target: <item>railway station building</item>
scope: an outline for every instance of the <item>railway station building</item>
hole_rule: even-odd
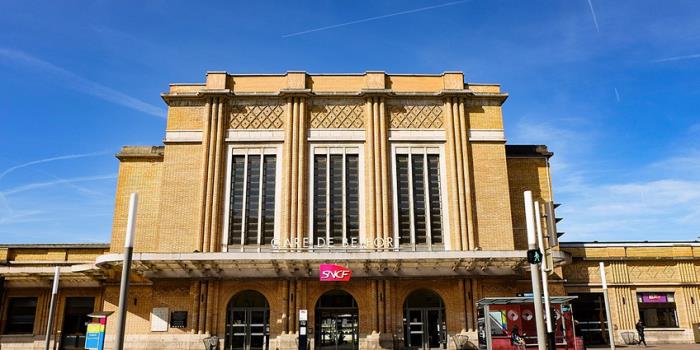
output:
[[[99,244],[0,245],[0,347],[7,349],[43,348],[53,267],[60,266],[61,276],[54,338],[58,349],[79,348],[88,312],[117,310],[129,194],[139,193],[125,345],[129,349],[200,349],[204,338],[217,335],[221,349],[297,349],[300,313],[308,316],[308,336],[312,349],[455,348],[452,338],[462,334],[476,345],[478,320],[476,304],[481,298],[518,296],[530,292],[523,192],[528,189],[541,206],[554,202],[550,165],[551,152],[543,145],[509,145],[504,131],[502,107],[508,96],[497,84],[466,83],[461,71],[432,75],[368,72],[357,74],[312,74],[294,71],[283,74],[235,74],[209,71],[204,83],[172,84],[162,97],[169,109],[162,145],[124,146],[116,155],[119,165],[111,243]],[[692,324],[700,321],[700,244],[695,242],[623,243],[571,242],[552,247],[551,295],[575,295],[574,315],[580,314],[580,331],[590,342],[608,342],[597,262],[605,261],[611,293],[615,342],[621,343],[640,317],[648,324],[648,341],[693,342]],[[342,267],[344,280],[326,281],[320,269],[327,263]],[[113,346],[117,317],[114,313],[107,321],[106,349]]]

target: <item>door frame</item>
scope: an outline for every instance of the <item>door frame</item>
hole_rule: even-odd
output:
[[[354,316],[353,332],[352,336],[354,345],[353,349],[359,349],[359,307],[316,307],[315,312],[315,316],[314,345],[314,349],[321,349],[322,326],[322,312],[331,313],[335,324],[339,314],[349,313]]]
[[[227,338],[225,342],[227,350],[234,349],[242,349],[240,348],[233,348],[233,340],[235,336],[233,324],[234,318],[234,313],[239,312],[243,312],[244,316],[243,325],[243,350],[251,350],[251,339],[253,335],[251,330],[252,318],[251,316],[253,312],[263,312],[264,321],[262,325],[263,329],[263,345],[262,349],[265,350],[269,348],[269,320],[270,312],[269,307],[233,307],[228,309],[226,327]]]
[[[421,349],[425,350],[434,349],[446,349],[447,347],[446,321],[445,308],[444,307],[404,307],[404,314],[406,318],[405,329],[405,347],[411,349]],[[411,322],[410,315],[411,311],[416,311],[420,312],[421,318],[421,336],[422,344],[418,346],[411,344]],[[431,326],[428,315],[430,311],[437,311],[438,315],[438,321],[437,319],[439,329],[438,333],[440,345],[436,348],[434,347],[430,347],[429,338],[429,330]],[[446,327],[442,327],[444,323]]]

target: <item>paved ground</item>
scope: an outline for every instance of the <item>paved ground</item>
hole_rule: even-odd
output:
[[[646,348],[650,350],[700,350],[700,344],[650,344]],[[644,349],[646,347],[642,346],[641,347],[634,345],[630,346],[617,346],[616,348],[628,350]],[[588,347],[594,349],[610,349],[606,345],[601,347]]]

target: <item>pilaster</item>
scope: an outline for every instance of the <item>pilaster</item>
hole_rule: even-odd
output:
[[[449,188],[448,197],[450,205],[450,227],[453,249],[458,250],[468,250],[476,248],[472,199],[470,161],[470,147],[468,138],[469,128],[469,123],[466,117],[463,98],[459,97],[447,97],[444,102],[446,137],[447,176]]]
[[[365,152],[365,192],[368,204],[366,208],[366,222],[368,246],[374,246],[375,238],[383,238],[384,248],[389,248],[387,238],[392,237],[391,224],[390,194],[388,146],[388,120],[386,110],[385,96],[368,96],[366,103],[366,126],[365,131],[366,135]]]
[[[200,211],[200,232],[197,244],[197,249],[202,252],[220,251],[222,203],[220,199],[223,195],[224,154],[225,130],[228,119],[225,114],[227,110],[225,106],[228,98],[222,95],[214,95],[207,98],[206,105],[207,112],[203,125],[202,154],[202,166],[201,170],[202,176],[202,199]],[[210,73],[207,80],[207,86],[213,85],[221,80]],[[227,81],[223,78],[223,84]]]

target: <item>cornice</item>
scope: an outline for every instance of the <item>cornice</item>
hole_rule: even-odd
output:
[[[436,98],[447,97],[464,97],[466,106],[499,106],[503,104],[508,97],[508,93],[478,93],[468,89],[445,89],[438,91],[431,92],[415,91],[396,91],[389,89],[363,89],[359,91],[322,91],[316,92],[309,89],[282,89],[278,91],[262,92],[238,92],[228,89],[208,89],[195,92],[161,93],[161,98],[169,105],[171,101],[190,99],[199,99],[207,97],[227,97],[231,98],[240,97],[432,97]]]

